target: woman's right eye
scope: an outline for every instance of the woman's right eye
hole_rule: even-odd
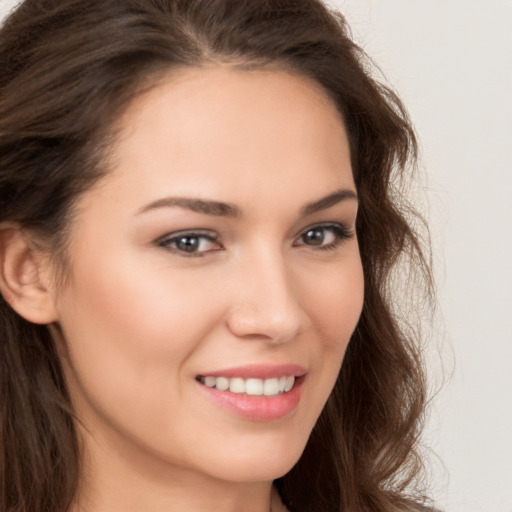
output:
[[[160,238],[157,242],[157,246],[169,249],[183,256],[204,256],[206,253],[220,250],[223,248],[219,241],[219,237],[212,233],[184,232],[176,233]]]

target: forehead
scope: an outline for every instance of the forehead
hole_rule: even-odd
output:
[[[293,189],[299,180],[307,182],[311,197],[320,197],[333,190],[353,186],[348,142],[342,118],[334,103],[320,85],[310,79],[280,70],[249,70],[224,67],[178,69],[170,73],[148,92],[137,98],[129,107],[120,121],[120,134],[112,152],[110,181],[118,180],[142,193],[147,189],[147,196],[156,194],[155,186],[174,195],[188,195],[214,197],[231,201],[246,194],[281,194],[284,189]]]
[[[304,109],[309,110],[308,125],[316,114],[323,116],[329,110],[329,122],[343,123],[341,116],[334,102],[323,87],[314,80],[290,70],[270,68],[256,69],[221,65],[206,67],[192,67],[176,68],[159,77],[153,86],[134,100],[124,116],[124,124],[127,129],[134,119],[147,120],[147,115],[152,115],[157,109],[161,114],[172,107],[175,117],[184,112],[187,118],[190,113],[198,114],[203,111],[205,118],[218,113],[217,122],[239,122],[245,118],[249,118],[249,122],[254,122],[250,117],[256,109],[262,109],[260,114],[265,115],[265,107],[277,108],[275,115],[285,112],[290,115],[289,109],[292,104],[297,115],[294,121],[304,120]],[[176,117],[176,122],[187,120]]]

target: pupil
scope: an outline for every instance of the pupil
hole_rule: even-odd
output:
[[[311,245],[320,245],[323,243],[324,239],[324,231],[321,229],[312,229],[307,232],[304,236],[306,242]]]
[[[187,252],[194,252],[197,248],[199,244],[199,239],[196,237],[185,236],[180,238],[177,242],[177,248],[180,250]]]

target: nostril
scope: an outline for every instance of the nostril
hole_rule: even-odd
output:
[[[275,343],[285,343],[295,338],[303,329],[306,322],[304,320],[305,315],[298,308],[292,308],[280,309],[265,307],[253,307],[243,306],[232,310],[229,315],[227,324],[230,331],[238,337],[249,339],[259,339]]]
[[[279,343],[289,342],[308,327],[308,317],[301,305],[304,301],[298,296],[296,282],[298,275],[292,275],[290,263],[284,259],[281,245],[277,248],[266,240],[260,240],[258,244],[251,246],[251,251],[241,261],[236,287],[231,295],[232,305],[227,314],[227,322],[229,330],[236,336],[256,340],[264,340],[268,342]]]

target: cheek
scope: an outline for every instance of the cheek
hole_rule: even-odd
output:
[[[138,267],[130,262],[123,264],[123,260],[117,260],[114,264],[88,270],[87,266],[78,269],[71,289],[62,303],[63,308],[68,310],[61,315],[64,319],[69,318],[82,335],[93,340],[103,339],[102,343],[121,345],[127,350],[131,344],[134,350],[146,351],[157,348],[161,344],[168,349],[179,348],[183,342],[189,339],[192,333],[202,329],[207,330],[210,321],[214,321],[215,313],[212,298],[213,292],[199,277],[195,279],[183,273],[173,273],[147,265]],[[198,323],[200,317],[204,322]]]
[[[363,307],[364,291],[364,276],[358,252],[353,252],[344,260],[344,264],[328,270],[324,273],[317,273],[315,282],[309,279],[305,285],[310,289],[310,294],[305,294],[307,301],[304,306],[308,310],[312,328],[315,335],[309,343],[309,349],[314,351],[317,356],[313,365],[311,381],[315,388],[310,390],[312,395],[311,402],[315,404],[313,417],[315,422],[332,390],[338,376],[348,344],[358,322]]]
[[[318,331],[319,338],[323,340],[325,350],[336,352],[342,356],[359,319],[362,310],[364,297],[364,276],[358,252],[353,254],[339,271],[331,271],[317,277],[312,291],[308,295],[308,309],[313,323]],[[308,285],[313,288],[313,282]]]
[[[183,369],[190,356],[215,323],[218,316],[209,288],[203,282],[201,287],[189,275],[187,280],[175,274],[170,280],[164,277],[169,274],[153,266],[135,265],[118,257],[113,265],[104,258],[100,267],[76,263],[72,282],[60,301],[61,325],[66,343],[68,374],[92,402],[99,398],[108,407],[120,405],[129,397],[142,403],[157,399],[154,389],[167,389],[171,386],[179,392]]]

